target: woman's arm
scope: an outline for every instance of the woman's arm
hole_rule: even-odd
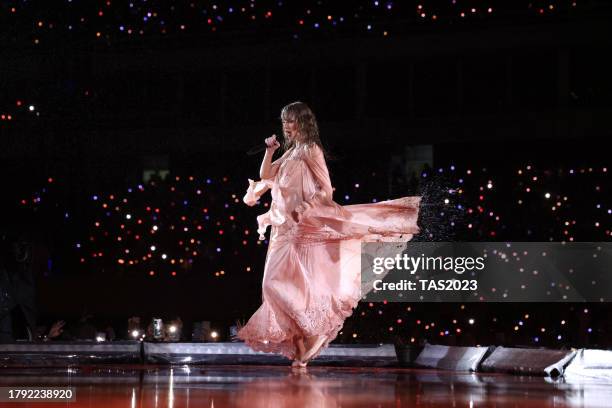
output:
[[[272,137],[265,139],[265,142],[268,147],[264,156],[260,169],[260,181],[255,181],[249,178],[249,186],[243,200],[247,205],[251,206],[255,205],[261,196],[272,187],[273,179],[277,173],[284,156],[272,163],[271,160],[275,150],[280,146],[274,134]]]
[[[265,154],[261,165],[259,174],[261,179],[268,179],[273,178],[278,170],[278,166],[272,166],[272,158],[275,150],[280,147],[280,143],[276,139],[276,135],[272,135],[270,138],[266,138],[265,142],[268,147],[265,152]]]
[[[261,164],[259,173],[260,179],[269,179],[275,176],[272,166],[272,158],[274,152],[267,148]]]

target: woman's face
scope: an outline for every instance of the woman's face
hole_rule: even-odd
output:
[[[293,142],[299,140],[298,129],[297,121],[293,117],[282,118],[282,123],[284,136],[287,140]]]

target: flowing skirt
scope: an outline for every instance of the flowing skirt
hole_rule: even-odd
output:
[[[342,207],[346,211],[341,214],[324,210],[313,211],[298,224],[273,225],[265,264],[262,288],[262,304],[245,326],[239,329],[237,336],[255,351],[279,353],[291,360],[297,357],[296,339],[324,335],[326,340],[314,357],[337,337],[347,317],[351,316],[361,297],[361,242],[385,241],[406,242],[419,230],[416,224],[420,197],[405,197],[400,199],[371,204],[350,205]]]

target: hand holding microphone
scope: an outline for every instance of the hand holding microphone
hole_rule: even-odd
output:
[[[276,140],[276,135],[274,134],[270,137],[265,139],[264,144],[257,145],[250,149],[247,153],[248,155],[252,155],[256,154],[265,150],[269,150],[272,153],[277,149],[280,147],[280,143]]]
[[[280,147],[280,143],[277,141],[276,136],[274,133],[271,137],[265,139],[265,143],[267,147],[267,150],[273,152]]]

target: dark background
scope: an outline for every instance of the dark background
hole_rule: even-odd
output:
[[[393,14],[378,12],[370,2],[339,3],[303,2],[281,7],[275,1],[256,4],[257,21],[228,19],[214,31],[179,1],[163,29],[129,37],[116,29],[121,24],[136,26],[141,19],[117,5],[105,9],[104,17],[95,21],[97,9],[80,2],[71,9],[67,6],[3,4],[0,111],[12,119],[0,121],[0,174],[3,223],[30,232],[36,247],[40,320],[77,319],[85,309],[102,320],[113,320],[121,328],[130,315],[171,317],[179,314],[186,321],[211,320],[221,327],[246,318],[259,306],[265,244],[256,244],[255,217],[266,209],[228,201],[233,193],[240,200],[250,178],[257,178],[260,157],[247,157],[244,152],[274,132],[280,135],[279,114],[282,106],[297,99],[309,103],[319,118],[322,137],[332,156],[328,162],[339,203],[349,204],[424,193],[433,207],[446,185],[457,180],[454,176],[412,180],[397,167],[398,160],[427,161],[432,168],[475,169],[483,181],[494,176],[501,186],[490,205],[505,216],[502,226],[493,228],[484,221],[468,231],[465,215],[426,210],[420,224],[429,223],[420,240],[564,240],[556,225],[561,221],[538,206],[516,213],[515,202],[520,190],[515,170],[530,164],[547,175],[550,188],[562,186],[579,199],[568,211],[567,217],[587,217],[591,211],[588,185],[601,183],[601,197],[594,200],[610,207],[609,176],[603,173],[575,183],[556,173],[579,167],[600,169],[610,164],[607,140],[611,136],[612,94],[611,24],[612,8],[604,2],[556,2],[553,12],[540,2],[491,2],[495,12],[490,15],[481,8],[471,17],[469,1],[462,4],[469,18],[458,17],[458,8],[425,1],[425,8],[438,10],[439,19],[421,19],[413,3],[396,5]],[[200,236],[202,256],[173,276],[173,268],[163,263],[131,268],[115,263],[122,246],[96,232],[92,225],[102,214],[93,195],[124,197],[141,182],[146,190],[122,210],[143,213],[148,202],[163,208],[168,226],[187,211],[191,220],[200,220],[205,230]],[[498,305],[495,312],[474,304],[473,315],[509,321],[506,328],[474,330],[469,341],[532,342],[532,335],[512,339],[514,305]],[[412,336],[418,325],[386,332],[387,327],[407,310],[396,305],[370,317],[358,308],[348,327],[382,327],[369,341],[385,340],[388,335]],[[297,29],[295,22],[311,6],[310,23],[329,14],[361,15],[344,25]],[[422,315],[451,326],[459,305],[415,305]],[[603,343],[609,331],[606,304],[594,308],[600,338],[575,337],[571,343]],[[584,228],[576,232],[576,241],[609,240],[610,214],[598,229]],[[543,306],[542,323],[553,313],[572,316],[579,326],[583,305]],[[170,174],[153,188],[142,181],[145,171]],[[159,233],[159,242],[176,252],[177,233]],[[205,191],[200,202],[185,179],[191,175]],[[72,32],[58,29],[88,15],[88,21]],[[103,229],[117,231],[121,220],[113,215]],[[268,7],[276,7],[270,23],[260,22]],[[211,207],[211,218],[204,222],[198,207]],[[169,203],[189,197],[185,211]],[[432,153],[425,160],[414,151],[417,145]],[[242,245],[244,228],[252,230],[247,245]],[[94,251],[104,251],[104,261],[90,256]],[[452,215],[457,221],[453,228],[443,226]],[[183,33],[177,26],[185,21],[190,28]],[[477,204],[477,193],[464,201]],[[95,243],[86,241],[91,234],[97,235]],[[223,269],[225,278],[213,275]],[[363,29],[370,22],[376,30]]]

